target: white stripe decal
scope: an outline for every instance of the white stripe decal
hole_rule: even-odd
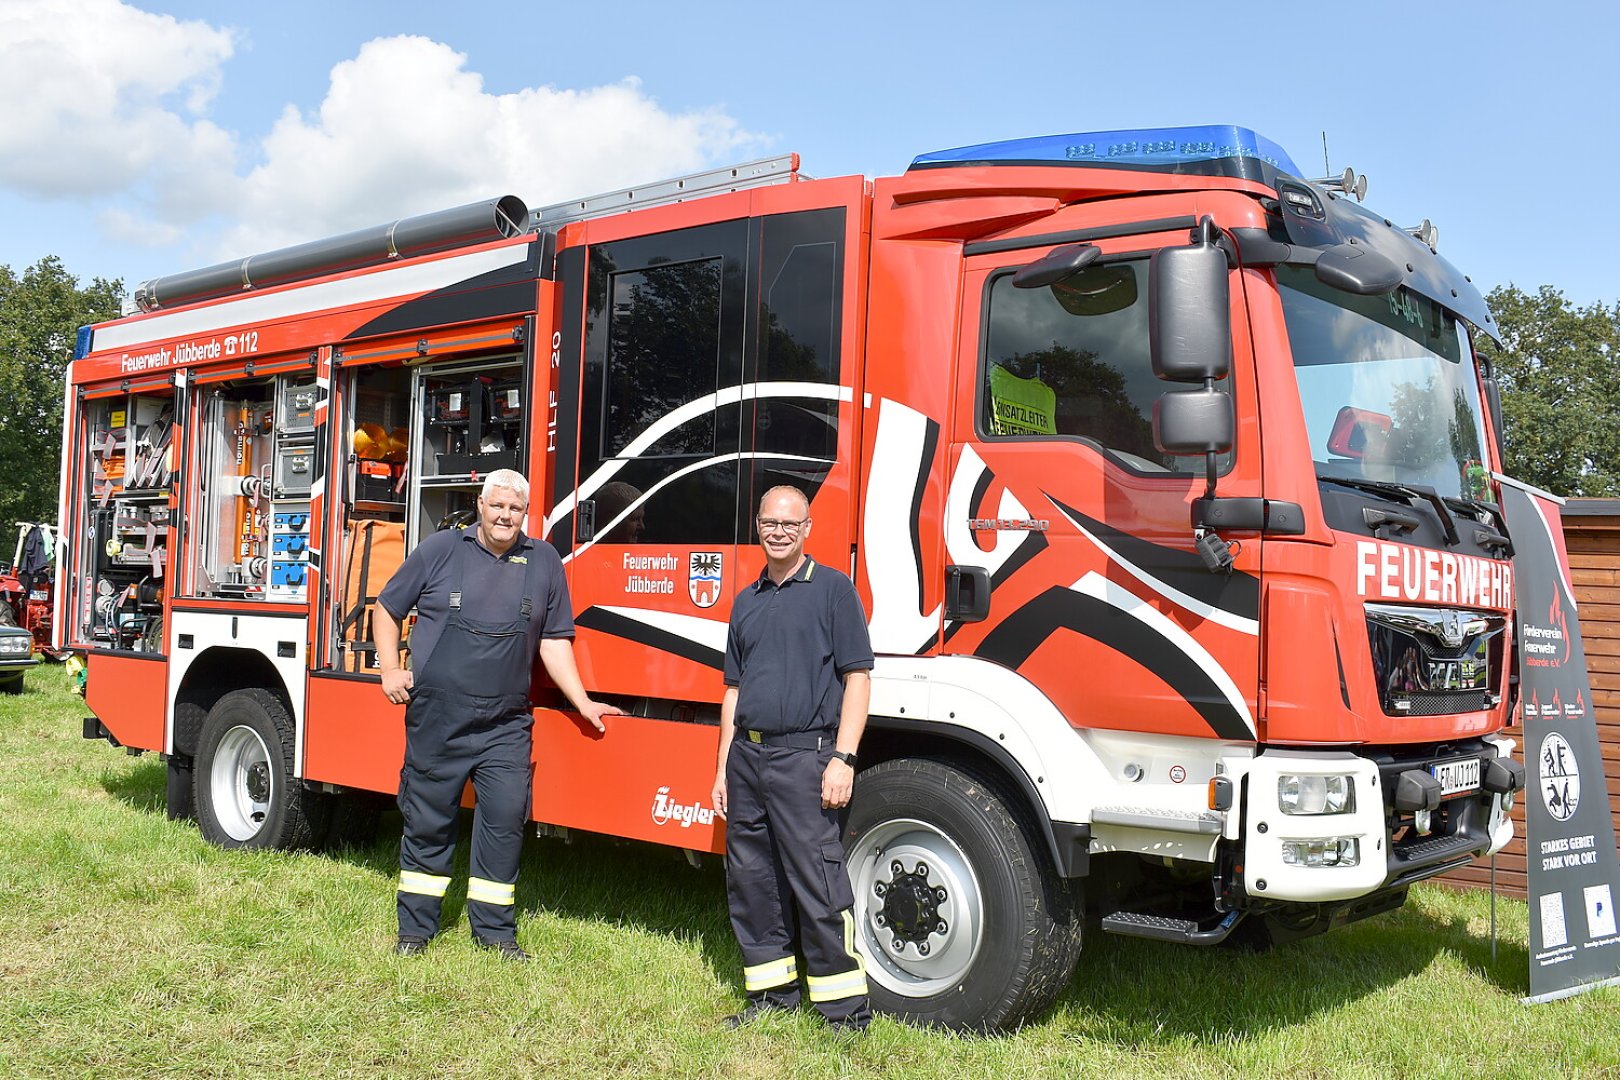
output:
[[[723,462],[765,458],[782,461],[825,462],[826,459],[769,452],[740,452],[712,457],[686,466],[664,477],[651,487],[610,521],[596,527],[597,534],[605,536],[617,525],[664,487],[687,475]],[[562,558],[567,563],[600,541],[593,539]]]
[[[266,322],[294,314],[322,311],[391,298],[419,295],[526,261],[529,245],[523,244],[427,262],[408,262],[315,285],[291,288],[278,292],[256,292],[236,300],[153,315],[97,330],[92,344],[95,352],[205,333],[232,326]]]
[[[975,541],[967,522],[976,515],[970,501],[981,477],[988,468],[971,445],[965,445],[955,468],[948,494],[945,515],[946,548],[952,563],[983,565],[993,577],[1029,537],[1028,533],[995,532],[993,549],[985,552]],[[1003,488],[996,516],[1006,519],[1027,519],[1033,516],[1009,488]]]
[[[648,626],[717,652],[725,653],[728,622],[689,615],[628,607],[609,606],[603,605],[599,609]]]
[[[1058,510],[1082,535],[1122,568],[1145,585],[1171,602],[1212,622],[1251,636],[1258,636],[1258,620],[1244,618],[1224,609],[1212,606],[1177,589],[1126,559],[1102,540],[1087,530],[1058,505]]]
[[[722,407],[748,400],[777,397],[801,397],[843,401],[852,401],[852,389],[843,385],[805,382],[770,382],[744,384],[728,387],[685,403],[661,417],[621,450],[617,457],[605,461],[572,492],[560,500],[545,520],[543,535],[548,536],[557,522],[572,512],[579,501],[591,498],[599,488],[610,481],[624,466],[654,445],[667,434],[689,421]],[[716,458],[710,462],[728,459]],[[784,455],[758,455],[776,457]]]
[[[1092,570],[1069,588],[1076,592],[1098,599],[1137,620],[1195,663],[1216,685],[1253,735],[1255,728],[1254,719],[1241,692],[1221,664],[1212,656],[1187,632],[1145,601]]]
[[[868,579],[872,592],[872,609],[869,624],[872,648],[879,653],[916,654],[940,631],[941,605],[926,615],[921,612],[919,553],[912,548],[912,500],[922,468],[929,417],[893,400],[883,398],[869,471],[862,539]]]

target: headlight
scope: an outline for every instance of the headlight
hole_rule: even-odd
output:
[[[1283,774],[1278,778],[1278,803],[1283,813],[1290,815],[1328,815],[1352,812],[1355,807],[1352,775],[1313,775]]]
[[[9,635],[0,639],[0,654],[16,655],[31,653],[32,638]]]
[[[1284,864],[1312,867],[1343,866],[1355,866],[1359,864],[1359,840],[1355,838],[1329,838],[1283,841],[1282,855]]]

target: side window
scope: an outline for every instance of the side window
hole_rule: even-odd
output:
[[[722,259],[714,258],[617,273],[610,275],[609,338],[606,368],[601,455],[604,459],[622,454],[635,438],[690,401],[719,389],[719,350]],[[643,449],[644,456],[712,456],[716,449],[717,414],[704,412],[662,434],[653,445]]]
[[[993,277],[989,286],[981,386],[980,427],[984,437],[1076,437],[1088,440],[1129,468],[1150,472],[1202,472],[1203,458],[1162,455],[1154,446],[1151,423],[1153,403],[1170,386],[1154,377],[1150,362],[1147,305],[1147,259],[1092,264],[1075,276],[1046,288],[1015,289],[1010,271]]]
[[[742,404],[735,388],[742,382],[747,221],[736,221],[596,246],[590,255],[578,482],[593,483],[589,514],[575,515],[576,540],[594,539],[610,543],[686,544],[735,542]]]
[[[753,452],[749,489],[742,500],[743,526],[740,535],[749,537],[751,510],[765,490],[780,484],[794,484],[813,498],[837,458],[840,356],[844,210],[836,208],[767,217],[762,222],[758,332],[757,394],[753,397]]]

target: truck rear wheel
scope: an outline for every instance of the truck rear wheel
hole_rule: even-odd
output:
[[[283,849],[309,847],[317,833],[311,816],[317,801],[293,776],[293,722],[284,704],[274,695],[262,689],[245,689],[226,694],[212,707],[203,725],[193,769],[194,796],[193,805],[203,837],[223,847]]]
[[[928,759],[896,759],[859,773],[845,836],[848,870],[854,890],[856,939],[866,965],[874,1008],[912,1021],[961,1030],[996,1030],[1010,1027],[1047,1006],[1068,982],[1080,950],[1082,923],[1070,886],[1062,879],[1000,782],[969,767]]]

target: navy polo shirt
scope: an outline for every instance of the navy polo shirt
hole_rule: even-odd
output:
[[[806,558],[799,571],[778,586],[769,579],[768,568],[736,597],[729,624],[724,671],[725,685],[739,688],[735,726],[768,734],[832,731],[838,727],[843,696],[842,676],[851,671],[872,669],[874,663],[865,614],[853,584],[845,575]]]
[[[411,668],[423,669],[449,618],[449,595],[456,583],[455,563],[461,563],[461,610],[467,618],[482,622],[508,622],[519,618],[529,560],[541,561],[541,576],[529,622],[528,649],[532,656],[541,638],[572,638],[575,632],[564,569],[557,551],[550,543],[537,543],[520,532],[507,552],[498,557],[478,543],[476,527],[442,530],[422,539],[379,594],[378,601],[391,615],[401,620],[415,607],[418,616],[410,635]]]

